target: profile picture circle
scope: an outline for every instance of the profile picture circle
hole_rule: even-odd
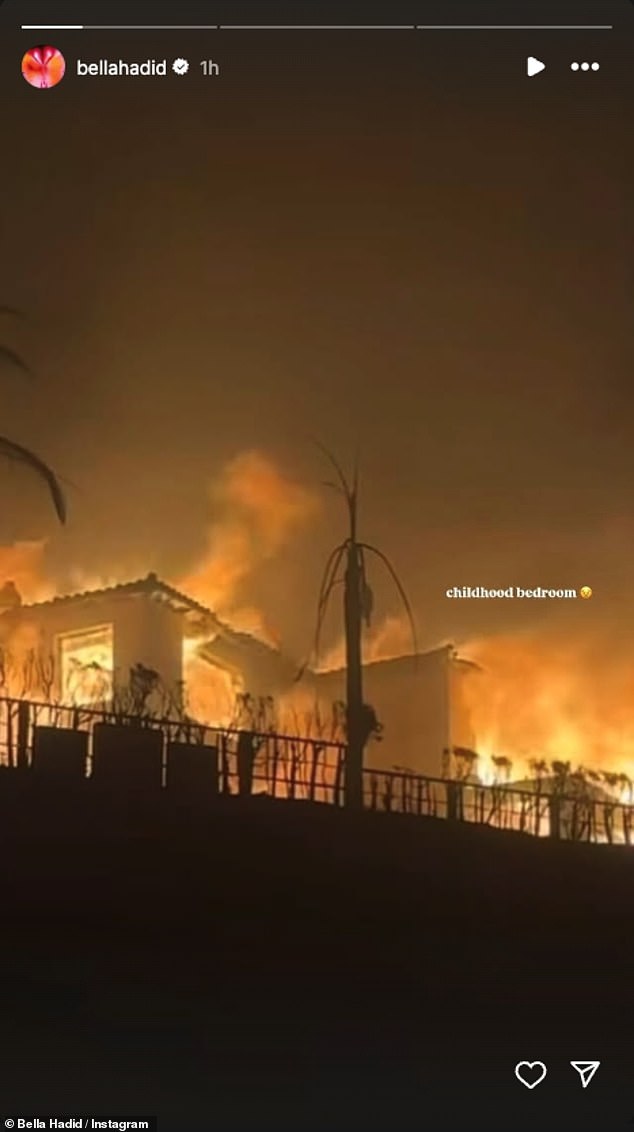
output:
[[[58,49],[49,45],[38,45],[25,52],[22,61],[22,74],[24,78],[30,85],[40,89],[46,89],[56,86],[64,77],[66,66],[64,57]]]

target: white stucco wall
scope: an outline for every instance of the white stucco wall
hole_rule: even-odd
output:
[[[53,689],[54,698],[60,698],[59,636],[103,625],[113,625],[113,664],[115,683],[124,687],[128,685],[130,668],[139,663],[158,672],[165,687],[175,692],[183,677],[182,656],[183,617],[164,602],[159,601],[146,594],[106,594],[88,595],[77,599],[55,601],[37,606],[20,608],[0,616],[0,645],[14,656],[32,649],[45,661],[54,659],[56,680]]]
[[[413,657],[405,657],[372,663],[364,667],[364,698],[374,709],[385,730],[382,742],[370,741],[366,749],[366,765],[390,770],[396,766],[435,776],[442,775],[444,749],[459,741],[453,736],[464,729],[456,693],[461,677],[455,666],[453,646],[447,646]],[[318,675],[317,682],[319,700],[326,704],[336,699],[345,700],[345,670]]]

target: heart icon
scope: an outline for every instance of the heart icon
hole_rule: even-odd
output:
[[[515,1068],[515,1074],[519,1081],[529,1089],[533,1089],[543,1081],[546,1075],[547,1071],[545,1064],[540,1061],[529,1062],[527,1061],[520,1061]]]

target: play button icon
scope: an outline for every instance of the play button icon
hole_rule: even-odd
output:
[[[532,77],[539,73],[545,69],[545,64],[535,57],[529,56],[526,61],[526,72],[529,77]]]

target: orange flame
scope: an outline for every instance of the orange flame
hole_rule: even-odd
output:
[[[365,633],[362,642],[363,661],[365,664],[392,659],[409,654],[413,651],[412,631],[408,621],[405,617],[389,615]],[[342,637],[317,660],[318,666],[321,671],[337,670],[345,667],[346,660],[345,639]]]
[[[46,576],[44,570],[44,555],[46,544],[45,540],[17,542],[8,546],[0,546],[0,587],[9,581],[14,582],[24,602],[33,602],[45,600],[55,595],[55,587]]]
[[[226,465],[209,492],[216,516],[207,531],[207,549],[199,563],[183,577],[174,581],[177,587],[227,618],[235,629],[257,636],[274,645],[280,644],[261,611],[242,598],[245,585],[259,566],[271,560],[283,550],[296,532],[316,514],[319,504],[317,496],[289,478],[262,452],[248,451],[238,455]],[[11,580],[25,603],[48,600],[62,591],[46,574],[44,568],[45,540],[18,543],[0,549],[0,587]],[[196,658],[192,650],[184,656],[188,694],[202,716],[224,719],[233,711],[237,687],[222,671],[214,672]],[[68,571],[72,592],[103,588],[130,580],[117,570],[100,574],[88,573],[80,566]]]
[[[194,640],[184,641],[183,658],[183,674],[186,693],[186,708],[191,717],[205,724],[227,726],[233,722],[235,711],[237,695],[244,690],[241,682],[231,674],[218,667],[212,667],[196,655],[198,642]]]
[[[606,637],[590,631],[575,637],[543,629],[538,632],[495,637],[466,643],[460,651],[483,669],[465,684],[464,693],[476,739],[476,750],[483,756],[505,756],[513,761],[513,778],[528,771],[529,759],[570,762],[573,768],[603,769],[632,775],[634,768],[634,661],[614,651]]]
[[[318,508],[318,497],[284,475],[268,457],[258,451],[248,451],[239,455],[226,466],[219,481],[211,487],[211,501],[220,515],[208,527],[206,552],[197,566],[179,581],[179,588],[220,614],[229,615],[235,625],[269,639],[273,636],[260,611],[241,606],[241,587],[259,565],[273,558],[285,547],[296,531],[314,516]]]
[[[581,632],[543,627],[536,631],[484,637],[461,643],[458,654],[478,666],[466,672],[460,682],[460,715],[471,738],[469,743],[480,756],[477,773],[484,779],[494,778],[495,769],[490,756],[511,760],[511,777],[515,780],[530,774],[530,760],[570,762],[572,769],[604,770],[634,778],[634,658],[614,646],[612,638],[605,632],[586,628]],[[385,660],[412,652],[411,635],[405,617],[387,617],[365,636],[364,662]],[[345,645],[342,639],[323,658],[319,668],[326,670],[345,666]]]

